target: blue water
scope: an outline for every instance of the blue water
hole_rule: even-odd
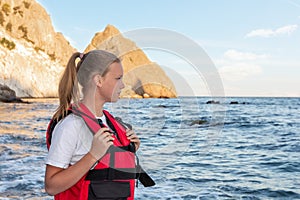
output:
[[[123,99],[115,104],[109,104],[105,107],[116,116],[121,116],[123,120],[131,123],[141,139],[142,145],[138,153],[142,164],[146,170],[156,180],[156,186],[151,188],[145,188],[140,184],[136,191],[136,199],[264,199],[300,199],[300,98],[227,98],[219,104],[206,104],[211,98],[152,99]],[[47,153],[45,142],[45,131],[49,120],[58,104],[57,99],[28,99],[32,104],[8,104],[0,103],[0,199],[53,199],[45,194],[43,187],[44,171],[44,160]],[[197,124],[191,125],[196,120],[202,120]],[[229,104],[235,100],[240,104]]]

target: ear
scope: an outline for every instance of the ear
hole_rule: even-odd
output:
[[[103,80],[101,76],[98,74],[99,75],[95,75],[94,78],[94,82],[96,86],[101,87],[102,87]]]

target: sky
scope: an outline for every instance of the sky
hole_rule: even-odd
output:
[[[220,79],[220,88],[223,88],[225,96],[267,96],[300,97],[300,0],[190,0],[186,1],[180,0],[154,0],[150,1],[142,0],[135,0],[125,1],[119,0],[111,1],[89,0],[84,1],[38,0],[48,13],[57,32],[62,32],[72,45],[80,51],[84,50],[97,32],[103,31],[109,23],[119,29],[121,33],[125,33],[148,28],[160,29],[164,33],[184,37],[198,45],[197,50],[202,49],[207,59],[211,61],[210,65],[215,71]],[[163,67],[174,82],[179,95],[187,95],[208,96],[214,94],[213,80],[208,81],[209,77],[200,70],[201,66],[177,52],[167,51],[157,48],[147,49],[140,45],[150,59]],[[195,49],[191,48],[189,52],[187,47],[187,53],[193,54]],[[174,43],[179,45],[180,41],[174,38]],[[187,84],[191,90],[186,89]]]

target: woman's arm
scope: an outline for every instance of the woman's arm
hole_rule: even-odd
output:
[[[46,166],[45,179],[45,188],[46,192],[50,195],[55,195],[64,191],[68,189],[78,182],[90,169],[94,164],[104,156],[107,150],[113,143],[114,138],[110,132],[108,132],[109,128],[102,128],[94,135],[91,150],[77,162],[73,165],[65,169],[49,165]]]
[[[97,161],[91,154],[92,153],[87,153],[84,157],[75,164],[71,166],[66,169],[60,168],[54,166],[48,165],[46,165],[45,182],[45,188],[46,192],[50,195],[55,195],[68,189],[78,182],[89,170]]]

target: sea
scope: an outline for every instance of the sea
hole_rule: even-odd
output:
[[[144,187],[140,182],[135,191],[135,199],[141,200],[206,199],[239,200],[300,199],[300,98],[242,97],[181,97],[169,99],[121,99],[116,103],[105,104],[105,108],[115,116],[121,117],[123,121],[131,124],[141,141],[141,146],[138,152],[139,161],[145,170],[154,180],[156,185],[152,187]],[[44,186],[45,160],[47,153],[45,138],[45,133],[49,122],[58,105],[58,99],[23,99],[29,103],[0,103],[0,199],[54,199],[45,193]]]

